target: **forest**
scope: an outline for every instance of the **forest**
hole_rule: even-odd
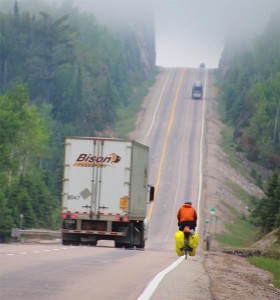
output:
[[[233,126],[234,132],[234,140],[237,144],[239,149],[245,152],[248,158],[273,170],[279,169],[280,165],[280,43],[279,10],[271,18],[264,33],[260,36],[256,37],[253,41],[247,40],[238,41],[232,40],[225,44],[225,48],[220,61],[219,72],[219,78],[220,96],[224,109],[224,120],[229,124]]]
[[[233,135],[232,139],[234,143],[236,151],[240,151],[244,153],[248,159],[268,169],[272,174],[270,178],[265,182],[261,175],[254,172],[255,179],[259,179],[257,183],[264,189],[265,196],[261,200],[256,200],[254,209],[252,213],[252,222],[257,225],[267,232],[280,227],[280,175],[279,171],[280,167],[280,32],[279,19],[280,11],[276,11],[271,17],[264,33],[252,40],[236,40],[232,39],[227,41],[221,57],[218,74],[219,100],[223,117],[223,121],[233,128]]]
[[[152,83],[156,73],[155,62],[143,61],[138,32],[131,29],[119,35],[110,31],[110,29],[98,23],[94,15],[90,13],[81,13],[71,6],[71,1],[62,8],[44,5],[44,12],[38,7],[38,12],[21,11],[20,5],[15,1],[9,13],[0,11],[0,153],[0,242],[9,239],[13,227],[58,229],[60,225],[60,201],[64,136],[72,135],[93,136],[113,128],[122,117],[122,111],[133,105],[140,89]]]

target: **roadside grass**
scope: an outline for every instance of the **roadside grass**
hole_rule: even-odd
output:
[[[138,112],[141,110],[142,101],[142,97],[140,95],[136,95],[138,96],[135,96],[133,101],[130,102],[126,107],[118,108],[117,111],[117,118],[118,120],[115,125],[115,133],[116,131],[118,137],[122,138],[126,137],[129,133],[133,131],[135,127],[135,124]]]
[[[280,260],[275,258],[261,257],[249,257],[248,260],[251,264],[255,266],[265,270],[268,271],[273,274],[273,283],[276,288],[280,288]]]
[[[273,257],[279,260],[280,262],[280,243],[278,238],[278,242],[274,242],[266,248],[265,255],[266,256],[268,256]]]
[[[231,190],[233,195],[238,199],[244,204],[248,207],[248,210],[254,207],[255,198],[249,194],[243,189],[240,186],[229,180],[226,180],[227,187],[228,186]]]
[[[244,218],[241,215],[234,207],[230,207],[230,210],[233,211],[236,217],[232,222],[225,225],[229,233],[225,234],[216,234],[215,239],[224,247],[230,247],[241,248],[250,247],[256,240],[259,231],[257,227],[256,227],[250,223]]]
[[[246,176],[247,171],[241,163],[241,162],[236,159],[236,152],[235,145],[233,141],[233,128],[228,125],[226,125],[223,129],[221,133],[222,137],[221,141],[221,145],[224,151],[228,156],[227,157],[227,161],[229,164],[231,166],[244,176]]]
[[[133,100],[134,101],[130,101],[128,105],[117,109],[117,120],[118,120],[115,125],[114,131],[115,131],[118,137],[123,138],[127,137],[127,135],[135,129],[135,123],[137,118],[137,114],[141,111],[141,107],[145,97],[148,93],[149,92],[149,88],[154,84],[156,78],[157,72],[156,70],[155,72],[151,79],[146,82],[136,90],[134,92],[132,96]]]
[[[119,107],[118,112],[118,117],[119,121],[116,123],[115,127],[115,131],[117,135],[117,137],[122,138],[126,137],[128,134],[128,133],[133,131],[135,127],[135,117],[136,113],[135,113],[134,109],[131,109],[131,112],[129,112],[125,109],[120,109]],[[139,108],[140,110],[140,105]]]
[[[258,187],[262,188],[262,175],[257,171],[256,167],[257,165],[252,162],[251,163],[251,169],[248,175],[248,171],[244,166],[240,160],[236,158],[236,145],[233,140],[233,128],[229,125],[226,124],[224,128],[222,129],[221,133],[222,137],[221,142],[221,146],[223,150],[227,155],[227,161],[230,166],[231,166],[241,174],[245,177],[251,177],[251,179]]]

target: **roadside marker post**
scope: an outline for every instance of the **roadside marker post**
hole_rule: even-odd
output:
[[[213,207],[214,208],[210,208],[210,212],[211,216],[210,221],[210,225],[209,232],[211,232],[211,230],[212,218],[216,211],[217,210]]]

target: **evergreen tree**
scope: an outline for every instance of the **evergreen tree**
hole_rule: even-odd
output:
[[[278,227],[279,227],[280,205],[280,173],[275,172],[268,182],[265,190],[265,194],[264,198],[260,200],[260,201],[257,205],[252,214],[255,223],[261,227],[264,232],[268,232]]]
[[[3,192],[0,189],[0,242],[4,242],[8,241],[11,235],[11,231],[13,227],[15,227],[14,221],[13,220],[12,213],[8,206],[8,201]]]

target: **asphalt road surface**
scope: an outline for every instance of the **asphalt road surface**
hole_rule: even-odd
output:
[[[206,69],[163,69],[159,74],[156,82],[144,102],[143,108],[138,118],[136,129],[130,137],[150,147],[150,164],[149,183],[155,186],[155,201],[149,208],[149,237],[144,251],[117,249],[110,241],[99,241],[97,247],[83,246],[63,246],[59,243],[43,244],[16,244],[0,245],[0,300],[33,299],[70,299],[113,299],[173,299],[211,299],[209,280],[202,265],[203,253],[200,242],[198,254],[185,260],[178,259],[174,243],[174,234],[177,229],[176,213],[185,200],[190,199],[199,212],[199,217],[203,214],[202,183],[203,153],[203,138],[204,118],[207,107],[207,98],[212,88],[208,82],[211,72]],[[201,80],[204,85],[204,99],[194,101],[191,96],[191,87],[195,80]],[[202,234],[200,226],[198,230]]]

